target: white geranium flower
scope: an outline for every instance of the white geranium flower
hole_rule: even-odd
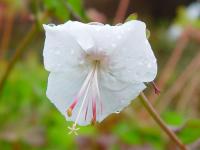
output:
[[[47,96],[53,103],[61,113],[65,116],[67,121],[74,121],[74,125],[70,128],[75,134],[77,129],[76,124],[84,126],[97,121],[100,122],[108,115],[115,112],[120,111],[132,101],[145,87],[144,82],[149,82],[155,79],[157,71],[156,59],[153,53],[150,45],[146,37],[146,27],[143,22],[134,20],[136,21],[130,21],[118,26],[103,25],[99,23],[91,24],[86,24],[78,22],[69,21],[64,24],[56,26],[44,25],[44,28],[46,32],[46,38],[44,48],[44,64],[46,69],[50,72],[48,81]]]

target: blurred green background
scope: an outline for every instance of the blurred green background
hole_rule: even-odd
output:
[[[145,91],[150,100],[166,123],[191,150],[200,150],[200,43],[200,2],[189,0],[171,0],[167,1],[151,0],[41,0],[1,0],[0,3],[0,150],[19,150],[36,149],[41,150],[90,150],[176,150],[175,146],[144,109],[139,100],[134,100],[133,103],[118,114],[113,114],[107,118],[101,123],[94,126],[81,127],[78,136],[68,135],[68,130],[67,128],[69,124],[50,102],[45,95],[47,83],[48,72],[44,70],[42,54],[45,36],[42,26],[43,23],[50,24],[48,23],[58,24],[63,23],[70,19],[85,22],[98,22],[114,24],[124,21],[131,13],[137,13],[138,19],[146,22],[147,28],[151,31],[151,35],[149,39],[158,61],[159,70],[157,79],[155,81],[162,91],[159,96],[155,95],[151,83]]]

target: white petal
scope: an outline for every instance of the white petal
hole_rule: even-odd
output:
[[[104,87],[100,86],[101,97],[103,102],[103,113],[102,115],[98,117],[98,121],[101,121],[110,114],[113,113],[120,111],[125,107],[129,105],[131,101],[135,99],[140,93],[143,89],[144,91],[145,85],[142,83],[136,83],[134,84],[129,84],[126,88],[122,89],[119,91],[114,91]]]
[[[68,117],[66,111],[72,103],[80,89],[86,77],[87,73],[84,71],[79,71],[81,72],[60,73],[50,73],[48,80],[47,95],[47,96],[51,101],[57,108],[65,117],[67,121],[75,121],[76,118],[81,105],[82,99],[83,97],[80,98],[78,102],[74,109],[71,117]],[[87,120],[84,119],[85,115],[83,112],[85,112],[85,106],[81,113],[80,117],[77,123],[80,125],[86,125],[91,123],[92,114],[91,107],[91,101],[89,104],[88,111]],[[87,101],[92,97],[88,97],[86,101],[87,104]]]
[[[70,29],[70,33],[76,40],[83,50],[88,51],[94,48],[95,44],[93,40],[91,35],[88,30],[89,30],[89,26],[86,24],[80,22],[74,21],[72,23],[71,21]]]
[[[110,56],[111,64],[112,64],[110,69],[111,69],[114,75],[115,76],[120,79],[130,82],[148,82],[152,81],[155,77],[157,73],[157,68],[156,59],[154,55],[150,45],[146,37],[146,27],[144,23],[140,21],[131,21],[126,23],[121,26],[121,30],[124,30],[124,34],[122,39],[120,40],[120,44],[114,52]]]
[[[120,26],[101,25],[97,24],[87,24],[87,29],[88,33],[89,33],[94,41],[95,45],[93,49],[92,50],[94,51],[103,52],[103,53],[108,55],[109,54],[117,48],[119,41],[122,38],[123,34],[119,29],[120,29]]]
[[[56,26],[44,25],[44,28],[46,32],[46,37],[45,42],[43,55],[44,57],[44,62],[45,68],[49,71],[57,72],[58,71],[64,71],[68,70],[73,67],[77,67],[79,64],[81,59],[84,52],[82,48],[77,41],[77,39],[71,35],[71,28],[74,28],[74,23],[70,21],[66,23],[61,25]]]

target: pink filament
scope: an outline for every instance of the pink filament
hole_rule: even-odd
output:
[[[85,119],[86,121],[88,109],[89,101],[87,104],[85,115]]]
[[[96,121],[96,102],[94,98],[92,101],[92,110],[93,116],[93,120]]]
[[[70,106],[71,107],[69,107],[72,111],[76,105],[78,101],[78,99],[76,97],[73,102]]]

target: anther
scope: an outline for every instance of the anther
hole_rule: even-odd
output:
[[[66,112],[67,112],[68,117],[71,117],[72,115],[72,109],[70,108],[68,108]]]
[[[72,116],[72,112],[74,108],[78,101],[78,99],[76,98],[67,110],[66,112],[69,118],[70,117]]]

